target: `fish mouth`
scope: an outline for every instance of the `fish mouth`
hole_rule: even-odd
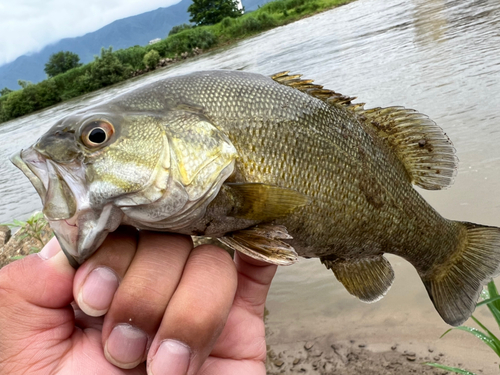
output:
[[[63,177],[60,168],[49,159],[48,159],[31,147],[26,150],[22,150],[11,157],[11,161],[27,176],[41,198],[43,206],[43,212],[48,220],[61,220],[70,219],[75,216],[77,205],[77,201],[75,196]]]
[[[84,167],[78,162],[63,164],[56,163],[32,147],[14,154],[11,158],[12,163],[23,172],[33,185],[40,197],[43,205],[43,212],[69,261],[72,266],[76,268],[93,254],[104,240],[108,233],[115,230],[121,222],[124,212],[110,204],[100,208],[93,208],[89,203]]]

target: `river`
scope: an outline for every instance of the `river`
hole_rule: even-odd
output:
[[[261,34],[215,53],[209,53],[176,65],[0,125],[0,222],[25,218],[40,206],[39,198],[25,177],[8,162],[8,156],[35,141],[59,118],[72,111],[106,99],[164,77],[205,69],[237,69],[269,74],[289,70],[343,94],[356,96],[369,107],[400,105],[418,110],[428,115],[443,128],[455,145],[460,162],[458,175],[451,189],[435,192],[421,191],[426,199],[446,218],[500,226],[500,172],[498,168],[500,157],[500,7],[499,1],[431,0],[360,0],[341,7]],[[394,286],[383,300],[375,304],[366,305],[349,296],[333,275],[315,260],[304,260],[293,266],[280,268],[270,293],[268,322],[275,328],[269,341],[297,340],[320,336],[330,329],[340,339],[362,337],[372,343],[372,347],[389,341],[419,339],[433,343],[447,327],[437,316],[415,271],[403,259],[391,257],[396,273]],[[455,333],[435,345],[454,345],[454,350],[466,353],[471,344],[481,353],[482,345],[468,339],[464,333]],[[477,311],[477,317],[487,319],[485,309]]]

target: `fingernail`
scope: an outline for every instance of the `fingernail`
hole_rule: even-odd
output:
[[[126,324],[122,324],[115,326],[106,342],[104,350],[107,360],[120,368],[127,369],[133,368],[143,361],[143,358],[145,353],[148,340],[146,333],[139,329]]]
[[[94,316],[102,316],[107,312],[119,284],[118,278],[114,272],[108,268],[104,267],[100,267],[93,270],[87,277],[78,295],[78,302],[79,306],[87,315]]]
[[[148,370],[150,375],[175,375],[186,374],[188,369],[191,352],[188,346],[176,340],[165,340],[160,345],[155,355],[152,360]]]
[[[46,260],[51,258],[61,251],[60,245],[58,243],[55,237],[54,237],[46,244],[38,254],[42,259]]]

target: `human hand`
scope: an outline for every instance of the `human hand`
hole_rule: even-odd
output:
[[[76,271],[70,267],[56,240],[51,240],[39,255],[34,254],[0,269],[0,374],[7,374],[200,374],[204,375],[245,374],[265,374],[266,349],[263,317],[265,298],[277,267],[236,254],[234,262],[226,252],[216,246],[204,245],[193,249],[190,237],[121,228],[109,235],[99,250]]]

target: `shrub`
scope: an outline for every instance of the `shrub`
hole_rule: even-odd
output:
[[[0,109],[0,121],[7,121],[55,104],[61,101],[61,99],[57,89],[57,85],[53,79],[49,79],[36,84],[26,84],[23,89],[12,92],[8,95],[2,101]]]
[[[189,52],[196,47],[203,49],[207,49],[213,46],[217,41],[216,36],[210,31],[204,28],[195,28],[186,30],[168,37],[165,41],[166,54],[172,54],[170,55],[180,54],[184,52]]]
[[[184,24],[174,26],[170,31],[169,30],[168,36],[173,35],[185,30],[190,29],[193,27],[192,25],[184,23]]]
[[[223,29],[227,29],[234,25],[234,18],[230,17],[226,17],[221,21],[220,26]]]
[[[125,49],[118,50],[112,53],[119,59],[121,63],[125,65],[129,65],[135,69],[141,69],[145,68],[144,59],[144,55],[149,51],[145,47],[139,46],[136,46]]]
[[[160,54],[154,49],[153,49],[144,55],[143,62],[146,67],[150,69],[154,70],[158,64],[160,60]]]
[[[132,69],[130,65],[122,63],[112,51],[112,47],[109,47],[109,49],[101,48],[101,56],[96,56],[94,61],[90,65],[90,69],[83,75],[77,78],[77,85],[79,85],[80,90],[86,90],[91,91],[114,84],[130,77]]]

